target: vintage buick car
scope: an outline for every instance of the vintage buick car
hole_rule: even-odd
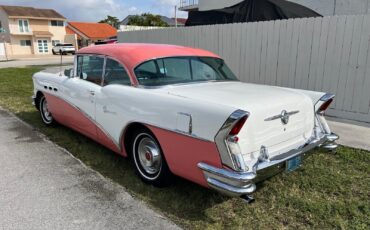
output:
[[[245,83],[240,82],[218,55],[207,51],[193,48],[170,45],[140,44],[112,44],[84,48],[78,51],[75,58],[73,70],[58,74],[40,72],[33,75],[34,89],[33,101],[41,116],[42,121],[47,125],[57,122],[81,133],[123,156],[131,156],[137,173],[145,182],[160,186],[168,185],[175,174],[206,187],[212,188],[231,196],[247,197],[256,190],[256,183],[284,170],[292,171],[300,166],[305,155],[314,148],[321,147],[330,150],[336,149],[338,136],[331,133],[323,114],[333,100],[333,94]]]

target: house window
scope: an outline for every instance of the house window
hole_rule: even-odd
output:
[[[51,26],[65,27],[64,26],[64,21],[52,20],[51,21]]]
[[[52,40],[52,46],[56,46],[56,45],[61,43],[60,40]]]
[[[29,32],[29,25],[28,20],[26,20],[20,19],[19,21],[18,19],[19,27],[19,31],[23,33],[24,32]]]
[[[23,46],[31,46],[31,40],[20,40],[20,45]]]

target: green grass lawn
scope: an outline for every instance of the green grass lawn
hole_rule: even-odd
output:
[[[250,205],[245,204],[241,199],[227,197],[184,180],[177,178],[173,186],[168,188],[160,189],[144,184],[135,176],[133,168],[129,161],[115,154],[81,135],[62,126],[48,128],[42,124],[37,110],[31,105],[32,85],[31,75],[41,69],[34,67],[28,68],[14,68],[0,69],[0,106],[9,110],[44,134],[52,141],[65,148],[90,167],[123,186],[135,197],[145,202],[154,209],[159,211],[182,227],[194,229],[287,229],[304,229],[308,228],[317,229],[370,229],[370,154],[366,151],[342,147],[335,154],[316,151],[314,155],[307,160],[302,168],[290,174],[283,173],[259,185],[259,191],[254,195],[256,202]]]

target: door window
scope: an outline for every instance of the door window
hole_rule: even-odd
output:
[[[104,79],[104,85],[109,85],[113,84],[126,85],[130,86],[131,82],[129,76],[124,68],[121,64],[116,61],[109,58],[107,58],[106,63]]]
[[[79,78],[93,83],[99,85],[101,85],[103,73],[104,59],[104,58],[96,56],[91,55],[89,56],[78,56],[77,75]]]
[[[48,41],[46,40],[39,40],[37,41],[38,43],[38,49],[39,53],[46,53],[50,52],[48,50]]]

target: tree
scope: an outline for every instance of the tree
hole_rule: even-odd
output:
[[[141,15],[135,15],[129,18],[127,25],[140,26],[144,26],[163,27],[168,27],[169,25],[165,22],[162,20],[160,15],[154,15],[149,13],[145,13]]]
[[[119,28],[119,19],[116,17],[108,15],[106,19],[99,21],[99,23],[106,23],[117,29]]]

